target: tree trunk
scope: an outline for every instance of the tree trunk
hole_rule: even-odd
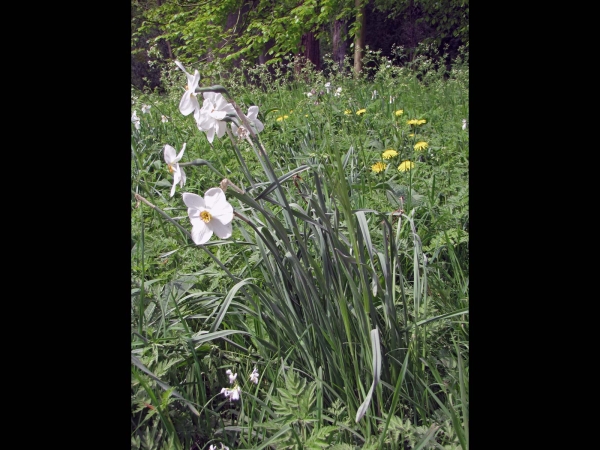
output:
[[[332,47],[333,59],[339,66],[339,70],[343,70],[344,59],[346,54],[347,45],[346,40],[346,22],[343,20],[335,20],[333,28],[333,43]]]
[[[357,10],[356,22],[360,23],[355,35],[354,46],[354,76],[357,78],[362,70],[362,52],[364,45],[365,23],[365,6],[368,0],[355,0],[355,6]]]
[[[304,51],[304,57],[314,65],[315,70],[321,70],[320,51],[320,47],[319,42],[315,37],[314,32],[308,32],[302,36],[301,44]]]
[[[319,41],[315,37],[313,32],[304,33],[301,39],[301,51],[297,55],[297,60],[295,66],[295,71],[296,75],[299,75],[303,67],[305,67],[307,61],[310,61],[314,66],[314,70],[321,71],[320,50]]]

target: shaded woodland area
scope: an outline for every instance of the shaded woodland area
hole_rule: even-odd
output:
[[[468,0],[445,0],[435,3],[431,0],[413,1],[392,0],[387,8],[384,0],[352,0],[364,7],[363,48],[380,52],[400,66],[411,61],[419,44],[424,43],[433,44],[440,54],[446,53],[446,66],[457,56],[459,47],[468,45]],[[176,39],[162,39],[164,32],[159,24],[139,28],[143,21],[142,13],[144,7],[148,8],[149,1],[143,6],[139,0],[132,0],[132,34],[138,34],[137,39],[132,39],[131,84],[140,89],[147,87],[160,89],[160,64],[182,57],[177,50],[187,46]],[[311,62],[317,70],[322,70],[323,55],[330,54],[333,60],[341,64],[345,57],[352,59],[354,52],[352,42],[357,42],[348,31],[354,24],[354,19],[336,19],[303,33],[295,54]],[[243,17],[262,0],[239,2],[242,6],[227,16],[223,29],[237,29],[238,36],[243,34]],[[271,38],[256,55],[243,55],[229,62],[235,66],[242,59],[254,60],[258,64],[269,64],[269,51],[275,42]],[[403,60],[398,59],[393,49],[402,47],[405,55]],[[210,61],[212,57],[210,52],[200,58]],[[166,4],[167,0],[155,0],[158,6]],[[153,39],[157,39],[154,44],[149,44]]]

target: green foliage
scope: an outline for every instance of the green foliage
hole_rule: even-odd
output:
[[[357,80],[335,71],[330,76],[306,70],[302,79],[288,76],[283,63],[274,65],[274,73],[249,64],[229,72],[226,88],[243,112],[257,104],[264,129],[255,140],[217,139],[210,145],[191,116],[182,116],[177,109],[186,76],[172,66],[164,69],[165,94],[132,90],[132,102],[140,120],[140,130],[132,124],[131,208],[132,252],[131,320],[132,332],[132,448],[203,448],[221,443],[232,448],[396,448],[400,441],[413,448],[468,446],[468,316],[469,312],[468,219],[468,132],[461,129],[462,118],[468,118],[468,59],[461,60],[454,71],[441,71],[425,57],[415,60],[413,72],[374,52],[368,54],[373,67]],[[225,192],[236,213],[232,237],[196,246],[189,237],[190,224],[179,186],[172,198],[169,194],[173,179],[164,162],[163,148],[166,143],[179,150],[187,142],[182,162],[187,175],[184,191],[202,194],[226,178],[240,189],[230,188]],[[240,402],[224,398],[220,390],[229,385],[225,370],[235,371],[242,392]],[[202,70],[203,81],[219,79],[219,70]],[[248,380],[254,366],[261,373],[258,385]],[[370,167],[378,161],[387,164],[386,170],[375,174]],[[397,167],[408,159],[415,168],[402,173]],[[398,155],[384,160],[382,151],[393,148]],[[425,150],[415,150],[415,142],[428,142]],[[148,113],[140,113],[142,105],[152,105]],[[373,329],[378,330],[378,342],[372,340]],[[418,125],[408,123],[412,119],[425,120]],[[358,411],[366,413],[356,421]]]
[[[435,27],[439,34],[436,40],[439,46],[440,41],[448,36],[454,36],[460,38],[463,44],[467,47],[469,46],[469,0],[415,0],[415,4],[419,5],[422,9],[424,14],[422,20],[426,21]]]
[[[270,441],[272,445],[282,449],[294,449],[298,448],[313,449],[320,449],[329,447],[333,434],[339,430],[337,426],[324,426],[319,423],[319,413],[316,400],[317,390],[317,382],[307,383],[306,379],[300,378],[292,367],[283,372],[285,387],[277,388],[277,395],[271,396],[270,401],[274,414],[274,418],[263,425],[265,429],[274,431],[287,430],[284,434],[279,434],[276,439]]]

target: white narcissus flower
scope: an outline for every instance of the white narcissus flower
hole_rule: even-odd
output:
[[[166,164],[167,162],[169,172],[174,174],[174,178],[173,185],[170,194],[171,198],[174,195],[177,183],[179,183],[181,188],[184,186],[186,179],[185,173],[178,163],[182,157],[187,144],[185,142],[182,149],[179,154],[176,154],[176,150],[168,144],[164,146],[164,157]]]
[[[255,133],[259,133],[264,129],[264,125],[258,118],[258,114],[259,110],[258,106],[250,106],[248,110],[248,114],[245,116],[250,124],[254,129]],[[238,136],[244,138],[246,134],[244,126],[242,124],[239,128],[236,124],[232,122],[231,125],[233,134]]]
[[[180,101],[179,109],[182,114],[186,116],[193,112],[199,111],[200,107],[195,91],[198,86],[200,78],[198,70],[195,70],[194,75],[189,74],[179,60],[174,63],[186,74],[187,80],[187,85],[184,93]]]
[[[190,193],[183,193],[183,200],[188,208],[188,214],[192,227],[192,239],[198,245],[204,244],[212,237],[213,233],[222,239],[229,238],[232,234],[233,207],[226,199],[225,194],[221,188],[211,188],[205,192],[204,198],[198,195]]]
[[[150,112],[150,110],[151,106],[149,105],[143,105],[142,108],[142,113],[146,114]]]
[[[209,142],[213,143],[215,132],[220,139],[226,133],[226,123],[222,120],[229,114],[236,114],[235,110],[232,104],[227,102],[222,94],[213,92],[203,92],[204,100],[203,105],[201,109],[197,110],[194,114],[198,127],[201,131],[205,131]]]
[[[134,123],[136,129],[139,130],[140,128],[140,120],[137,115],[136,111],[134,111],[132,116],[131,117],[131,122]]]
[[[253,371],[250,376],[250,381],[256,384],[258,384],[258,380],[259,374],[256,368],[256,366],[253,370]]]
[[[237,377],[237,373],[233,374],[232,375],[232,371],[228,369],[226,372],[227,376],[228,374],[230,384],[234,384],[233,383]]]

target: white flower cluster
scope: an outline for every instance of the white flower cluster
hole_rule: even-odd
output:
[[[219,447],[216,446],[211,444],[209,447],[209,450],[219,450]],[[220,450],[229,450],[229,447],[225,446],[221,442],[221,445]]]
[[[227,129],[226,117],[230,117],[232,133],[242,139],[247,139],[249,131],[241,125],[242,121],[232,104],[227,102],[222,94],[213,92],[203,92],[204,101],[201,107],[196,92],[200,80],[200,76],[197,70],[191,76],[180,62],[176,61],[176,65],[184,72],[187,78],[187,84],[179,104],[179,111],[186,116],[193,113],[198,128],[205,132],[209,143],[213,142],[215,134],[220,138],[224,135]],[[233,207],[226,199],[224,191],[220,188],[211,188],[206,191],[203,197],[190,193],[183,193],[183,200],[188,208],[188,214],[192,227],[192,239],[198,245],[204,244],[215,234],[222,239],[232,236]],[[183,189],[186,181],[186,175],[180,163],[186,147],[185,142],[179,154],[172,146],[167,144],[164,148],[164,157],[169,173],[173,175],[173,184],[169,196],[174,197],[177,184]],[[259,106],[250,106],[246,118],[255,133],[263,131],[264,126],[258,118]],[[140,120],[135,110],[130,118],[136,129],[140,130]],[[231,400],[237,400],[239,396],[239,388],[226,391],[226,396],[231,396]],[[151,106],[143,104],[142,113],[149,113]],[[161,114],[161,122],[166,123],[169,118]],[[239,121],[240,125],[235,122]]]
[[[188,84],[180,101],[179,108],[180,112],[186,116],[193,113],[198,129],[205,132],[209,143],[213,142],[215,134],[220,138],[226,133],[226,123],[224,119],[227,117],[240,120],[236,112],[234,106],[225,99],[222,94],[213,92],[203,92],[204,101],[201,107],[197,98],[196,88],[198,87],[200,76],[196,69],[193,75],[189,74],[180,62],[176,60],[176,64],[186,75]],[[253,128],[255,128],[255,132],[259,132],[264,129],[264,125],[257,118],[258,110],[258,106],[251,106],[246,117]],[[235,135],[239,135],[239,130],[237,125],[232,122],[232,130]],[[245,135],[244,130],[241,134]]]
[[[231,388],[225,387],[221,389],[220,393],[222,394],[231,401],[235,401],[240,399],[241,391],[239,385],[235,382],[237,377],[237,373],[232,373],[232,371],[228,369],[226,373],[228,377],[230,385],[235,385]],[[252,372],[249,378],[252,383],[258,384],[259,373],[255,367]]]

